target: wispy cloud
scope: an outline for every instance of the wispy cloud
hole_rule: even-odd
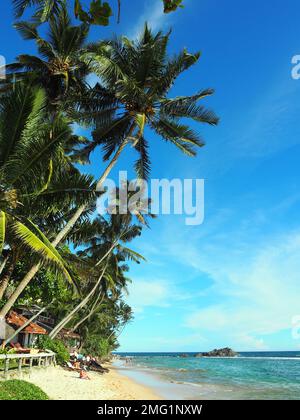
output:
[[[137,279],[136,278],[134,284],[131,288],[129,285],[129,295],[127,299],[128,304],[132,307],[135,313],[141,313],[147,307],[165,307],[169,306],[168,301],[169,292],[168,285],[165,280],[161,279],[149,280],[149,281]]]
[[[127,36],[130,38],[135,39],[141,32],[146,21],[154,31],[159,29],[170,23],[171,15],[164,14],[163,9],[163,5],[161,0],[150,0],[152,1],[147,1],[145,7],[144,12],[138,20],[136,24],[129,30]]]
[[[206,304],[204,299],[200,304],[201,308],[192,311],[186,316],[185,325],[193,330],[201,331],[203,335],[214,333],[241,349],[258,348],[267,348],[262,337],[271,334],[277,333],[286,329],[291,329],[291,321],[293,316],[299,313],[300,275],[300,230],[285,235],[273,236],[270,243],[262,244],[257,244],[256,251],[249,248],[249,254],[240,255],[238,265],[235,256],[237,243],[231,241],[230,246],[219,247],[218,252],[210,255],[206,251],[206,255],[194,249],[194,256],[202,270],[207,270],[214,282],[207,295],[213,295],[220,303],[212,305]],[[191,256],[190,251],[191,247],[186,257],[190,262]]]
[[[168,267],[152,267],[152,274],[155,279],[155,273],[167,269],[170,278],[158,282],[162,288],[156,289],[157,285],[149,292],[151,299],[147,298],[147,303],[163,305],[171,304],[172,309],[179,301],[176,296],[188,294],[180,304],[180,314],[178,318],[178,336],[183,337],[187,330],[206,339],[207,343],[199,341],[199,347],[202,343],[208,348],[219,345],[228,345],[240,350],[267,349],[270,344],[269,336],[291,330],[293,316],[299,314],[300,276],[300,228],[280,230],[274,228],[267,234],[266,227],[275,214],[287,214],[299,200],[299,195],[295,194],[268,208],[255,210],[244,218],[233,210],[222,209],[209,219],[198,229],[187,230],[175,221],[168,221],[160,233],[161,237],[159,249],[152,248],[150,260],[160,257]],[[141,302],[146,291],[142,285],[136,299],[137,303]],[[297,348],[290,332],[290,342],[281,345]],[[180,277],[180,266],[184,277]],[[148,282],[150,290],[152,282]],[[203,280],[209,278],[210,282]]]
[[[141,314],[147,308],[168,308],[174,305],[185,305],[185,302],[193,298],[193,295],[187,291],[182,290],[170,279],[161,278],[157,277],[145,279],[135,278],[134,283],[129,286],[129,294],[125,301],[133,308],[135,313]]]

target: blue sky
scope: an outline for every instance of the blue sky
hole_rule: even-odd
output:
[[[295,0],[241,1],[235,0],[185,0],[185,8],[167,16],[161,13],[160,0],[130,0],[130,8],[124,9],[121,26],[113,25],[109,28],[93,28],[91,39],[103,38],[114,32],[136,37],[146,19],[154,29],[173,29],[170,47],[170,54],[185,47],[192,51],[201,50],[202,56],[198,64],[178,80],[172,95],[192,94],[202,88],[213,87],[217,93],[205,102],[222,118],[218,128],[198,127],[207,143],[196,159],[189,159],[170,146],[151,135],[152,178],[205,178],[205,222],[200,226],[185,226],[184,216],[160,216],[133,246],[147,258],[147,263],[132,267],[130,276],[133,280],[128,301],[135,309],[135,318],[120,337],[121,351],[202,351],[223,346],[230,346],[237,350],[300,350],[300,341],[292,337],[292,318],[300,313],[300,220],[299,162],[300,150],[300,81],[291,79],[292,57],[300,52],[299,2]],[[10,61],[21,52],[34,52],[34,46],[29,42],[23,42],[11,28],[10,1],[1,2],[1,53]],[[95,155],[89,171],[98,176],[103,167],[99,150]],[[121,159],[117,169],[131,169],[134,157],[129,150]]]

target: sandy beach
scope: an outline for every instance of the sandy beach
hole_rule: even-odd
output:
[[[79,373],[68,371],[60,367],[44,369],[34,369],[30,375],[24,375],[23,379],[38,386],[53,400],[156,400],[162,398],[150,389],[119,373],[114,366],[109,365],[110,373],[102,374],[90,372],[89,376],[92,380],[83,380],[79,379]]]

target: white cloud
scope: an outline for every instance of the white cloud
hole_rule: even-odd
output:
[[[133,282],[128,288],[128,296],[126,297],[126,301],[133,309],[135,313],[140,315],[147,308],[168,308],[175,305],[178,309],[186,306],[186,302],[191,300],[194,296],[193,294],[185,290],[183,290],[170,279],[161,278],[153,276],[155,279],[141,279],[136,277]],[[163,316],[162,312],[156,312],[154,316]]]
[[[147,5],[144,12],[141,16],[136,24],[128,33],[128,37],[134,39],[138,37],[142,30],[146,21],[150,27],[154,31],[160,29],[169,22],[170,16],[163,13],[163,5],[161,0],[152,0],[147,2]]]
[[[169,298],[169,288],[167,283],[163,280],[148,281],[136,279],[133,285],[129,287],[129,295],[126,300],[128,304],[132,307],[135,313],[141,313],[147,307],[165,307],[169,306],[168,300]]]
[[[258,339],[252,336],[245,334],[240,334],[235,337],[233,337],[233,346],[239,346],[234,348],[249,350],[254,349],[260,351],[267,350],[268,348],[263,339]]]
[[[285,329],[292,329],[291,320],[293,316],[300,312],[299,304],[300,286],[300,232],[294,232],[289,234],[273,237],[272,244],[262,245],[257,244],[258,251],[253,256],[253,250],[249,250],[249,255],[244,255],[238,265],[235,264],[235,258],[231,259],[234,249],[234,245],[214,255],[213,260],[198,254],[198,263],[202,270],[207,270],[214,280],[214,286],[209,291],[223,303],[216,305],[204,306],[186,316],[186,327],[207,333],[214,332],[226,337],[230,341],[245,348],[266,348],[261,336],[276,333]],[[228,260],[226,264],[224,254]]]

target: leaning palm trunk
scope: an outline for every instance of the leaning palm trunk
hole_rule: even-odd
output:
[[[13,272],[15,265],[13,259],[11,259],[6,268],[4,275],[1,280],[0,287],[0,300],[2,299],[5,292],[9,283],[9,281]]]
[[[117,331],[116,339],[121,335],[125,328],[127,324],[126,321],[122,326],[120,331],[118,333]],[[110,335],[107,338],[108,341],[112,336],[114,333],[115,335],[115,331],[112,331]]]
[[[1,275],[5,267],[7,262],[8,262],[9,256],[6,256],[3,261],[0,267],[0,275]]]
[[[81,325],[87,320],[90,319],[90,318],[97,309],[99,303],[99,306],[102,302],[104,298],[103,294],[102,296],[100,295],[95,301],[95,302],[89,311],[89,313],[83,318],[73,327],[71,329],[72,332],[76,331],[79,327]]]
[[[29,319],[19,328],[8,338],[6,340],[5,339],[1,345],[2,348],[4,349],[7,344],[12,341],[15,336],[16,336],[32,322],[42,313],[49,307],[52,302],[50,304],[45,307],[41,309]]]
[[[78,311],[83,308],[87,304],[94,294],[99,286],[107,268],[108,262],[106,262],[105,266],[98,280],[95,285],[85,298],[61,321],[59,323],[50,333],[49,336],[51,338],[55,338],[60,331],[66,326]],[[111,246],[104,256],[99,260],[98,265],[102,263],[110,254],[114,249],[118,243],[119,239],[119,237]]]
[[[93,288],[88,294],[66,317],[50,332],[49,337],[53,340],[61,330],[68,324],[75,314],[87,304],[90,299],[94,294],[99,286],[104,275],[107,267],[107,263],[98,280]]]
[[[5,318],[7,314],[13,306],[20,295],[41,267],[43,263],[38,263],[34,265],[22,280],[0,312],[0,321]],[[54,240],[53,240],[52,244],[55,248],[59,244],[72,229],[77,221],[84,212],[89,207],[86,205],[81,205],[71,219],[67,223]],[[119,157],[124,149],[128,143],[131,135],[135,128],[134,124],[131,129],[127,139],[120,146],[109,164],[100,178],[97,184],[97,190],[100,190],[107,177],[117,162]]]
[[[0,312],[0,323],[2,321],[11,309],[17,299],[31,280],[39,270],[43,264],[39,263],[35,265],[34,265],[26,275],[14,291],[11,296],[3,307]]]

